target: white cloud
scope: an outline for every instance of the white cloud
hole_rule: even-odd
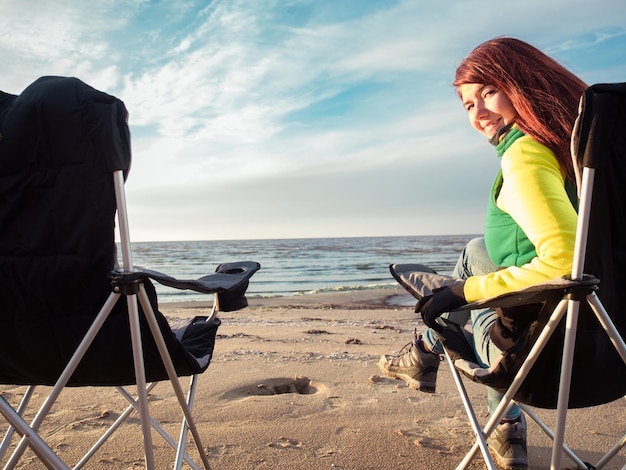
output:
[[[486,192],[497,161],[488,145],[471,132],[450,83],[457,62],[482,40],[505,34],[523,38],[564,60],[587,80],[626,76],[626,11],[618,0],[530,1],[524,5],[502,4],[484,8],[484,2],[468,0],[434,4],[420,0],[389,2],[337,2],[333,0],[304,0],[184,2],[44,0],[4,0],[0,18],[0,53],[3,58],[3,90],[16,93],[40,75],[72,75],[123,99],[130,112],[134,161],[127,187],[140,238],[235,238],[347,234],[364,235],[389,229],[398,234],[455,231],[455,223],[482,216],[482,187]],[[422,207],[428,189],[444,194],[436,207]],[[604,51],[607,60],[591,64],[592,51]],[[471,179],[473,196],[465,179]],[[210,220],[217,216],[219,229]],[[253,220],[253,230],[244,221]]]
[[[118,81],[116,64],[107,59],[116,55],[105,38],[110,31],[122,29],[126,23],[124,17],[117,14],[111,14],[111,2],[74,2],[55,0],[50,1],[40,0],[25,2],[18,0],[5,0],[0,15],[0,54],[3,58],[3,63],[10,64],[3,74],[3,89],[17,94],[32,81],[42,75],[63,75],[76,76],[98,87],[109,88],[116,86]]]

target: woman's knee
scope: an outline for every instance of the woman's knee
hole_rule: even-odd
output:
[[[479,237],[471,240],[467,243],[463,251],[461,259],[462,267],[461,271],[464,272],[466,277],[477,275],[484,275],[496,271],[498,268],[491,260],[486,249],[483,237]]]

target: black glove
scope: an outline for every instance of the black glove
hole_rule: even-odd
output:
[[[423,321],[427,326],[436,330],[441,330],[441,325],[435,320],[444,313],[457,309],[467,303],[464,294],[464,281],[452,285],[439,288],[434,290],[432,295],[426,296],[419,300],[414,311],[421,313]]]

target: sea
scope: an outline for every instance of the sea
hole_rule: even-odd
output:
[[[248,298],[311,295],[328,292],[355,291],[399,287],[389,272],[389,265],[395,263],[416,263],[425,264],[441,274],[450,274],[464,246],[474,235],[445,235],[441,236],[409,236],[236,240],[198,241],[132,242],[133,265],[159,271],[179,279],[196,279],[213,272],[220,263],[243,261],[257,261],[262,267],[251,279],[247,293]],[[179,302],[207,300],[207,296],[190,291],[181,291],[156,284],[160,302]]]

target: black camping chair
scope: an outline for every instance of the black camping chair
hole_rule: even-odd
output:
[[[513,399],[553,439],[551,468],[559,469],[563,450],[581,469],[590,467],[563,444],[568,408],[579,408],[609,403],[626,395],[626,346],[623,339],[626,332],[626,298],[622,294],[626,273],[626,195],[624,183],[626,179],[626,83],[594,85],[584,92],[572,138],[572,155],[577,173],[577,183],[579,195],[579,215],[573,269],[570,277],[555,280],[494,298],[482,300],[465,306],[461,310],[489,307],[507,309],[533,305],[536,318],[515,345],[504,353],[500,361],[487,369],[481,368],[462,328],[448,321],[440,334],[444,349],[477,440],[458,468],[465,468],[480,448],[488,467],[494,468],[485,439],[495,429]],[[418,299],[440,286],[455,282],[453,278],[438,275],[423,265],[391,265],[391,273],[398,282]],[[500,390],[505,394],[502,401],[482,430],[479,425],[458,371],[472,380]],[[557,409],[554,434],[532,411],[531,407]],[[601,469],[626,443],[626,435],[592,467]]]
[[[155,271],[136,269],[133,264],[124,189],[131,160],[127,110],[121,101],[74,78],[41,77],[17,96],[0,93],[0,326],[0,383],[29,386],[17,410],[0,396],[0,412],[10,425],[0,448],[0,460],[13,448],[5,466],[14,468],[28,445],[49,468],[68,468],[37,433],[42,423],[64,387],[95,386],[116,386],[131,405],[74,468],[80,468],[134,409],[140,414],[146,468],[156,468],[151,437],[153,427],[176,451],[175,469],[185,462],[193,468],[200,468],[185,451],[187,432],[191,432],[204,468],[210,468],[191,411],[198,375],[206,370],[210,362],[220,321],[217,312],[239,310],[247,305],[245,294],[251,276],[261,267],[256,262],[241,262],[219,265],[214,273],[195,280],[179,280]],[[208,315],[196,318],[173,331],[159,310],[152,280],[176,288],[214,294],[214,307]],[[150,415],[147,396],[157,382],[170,380],[184,417],[178,444]],[[22,417],[35,385],[53,387],[30,424]],[[187,398],[178,378],[184,376],[192,377]],[[115,239],[116,230],[119,236],[122,262],[119,267]],[[137,399],[125,390],[125,385],[137,385]],[[23,438],[12,446],[15,431]]]

